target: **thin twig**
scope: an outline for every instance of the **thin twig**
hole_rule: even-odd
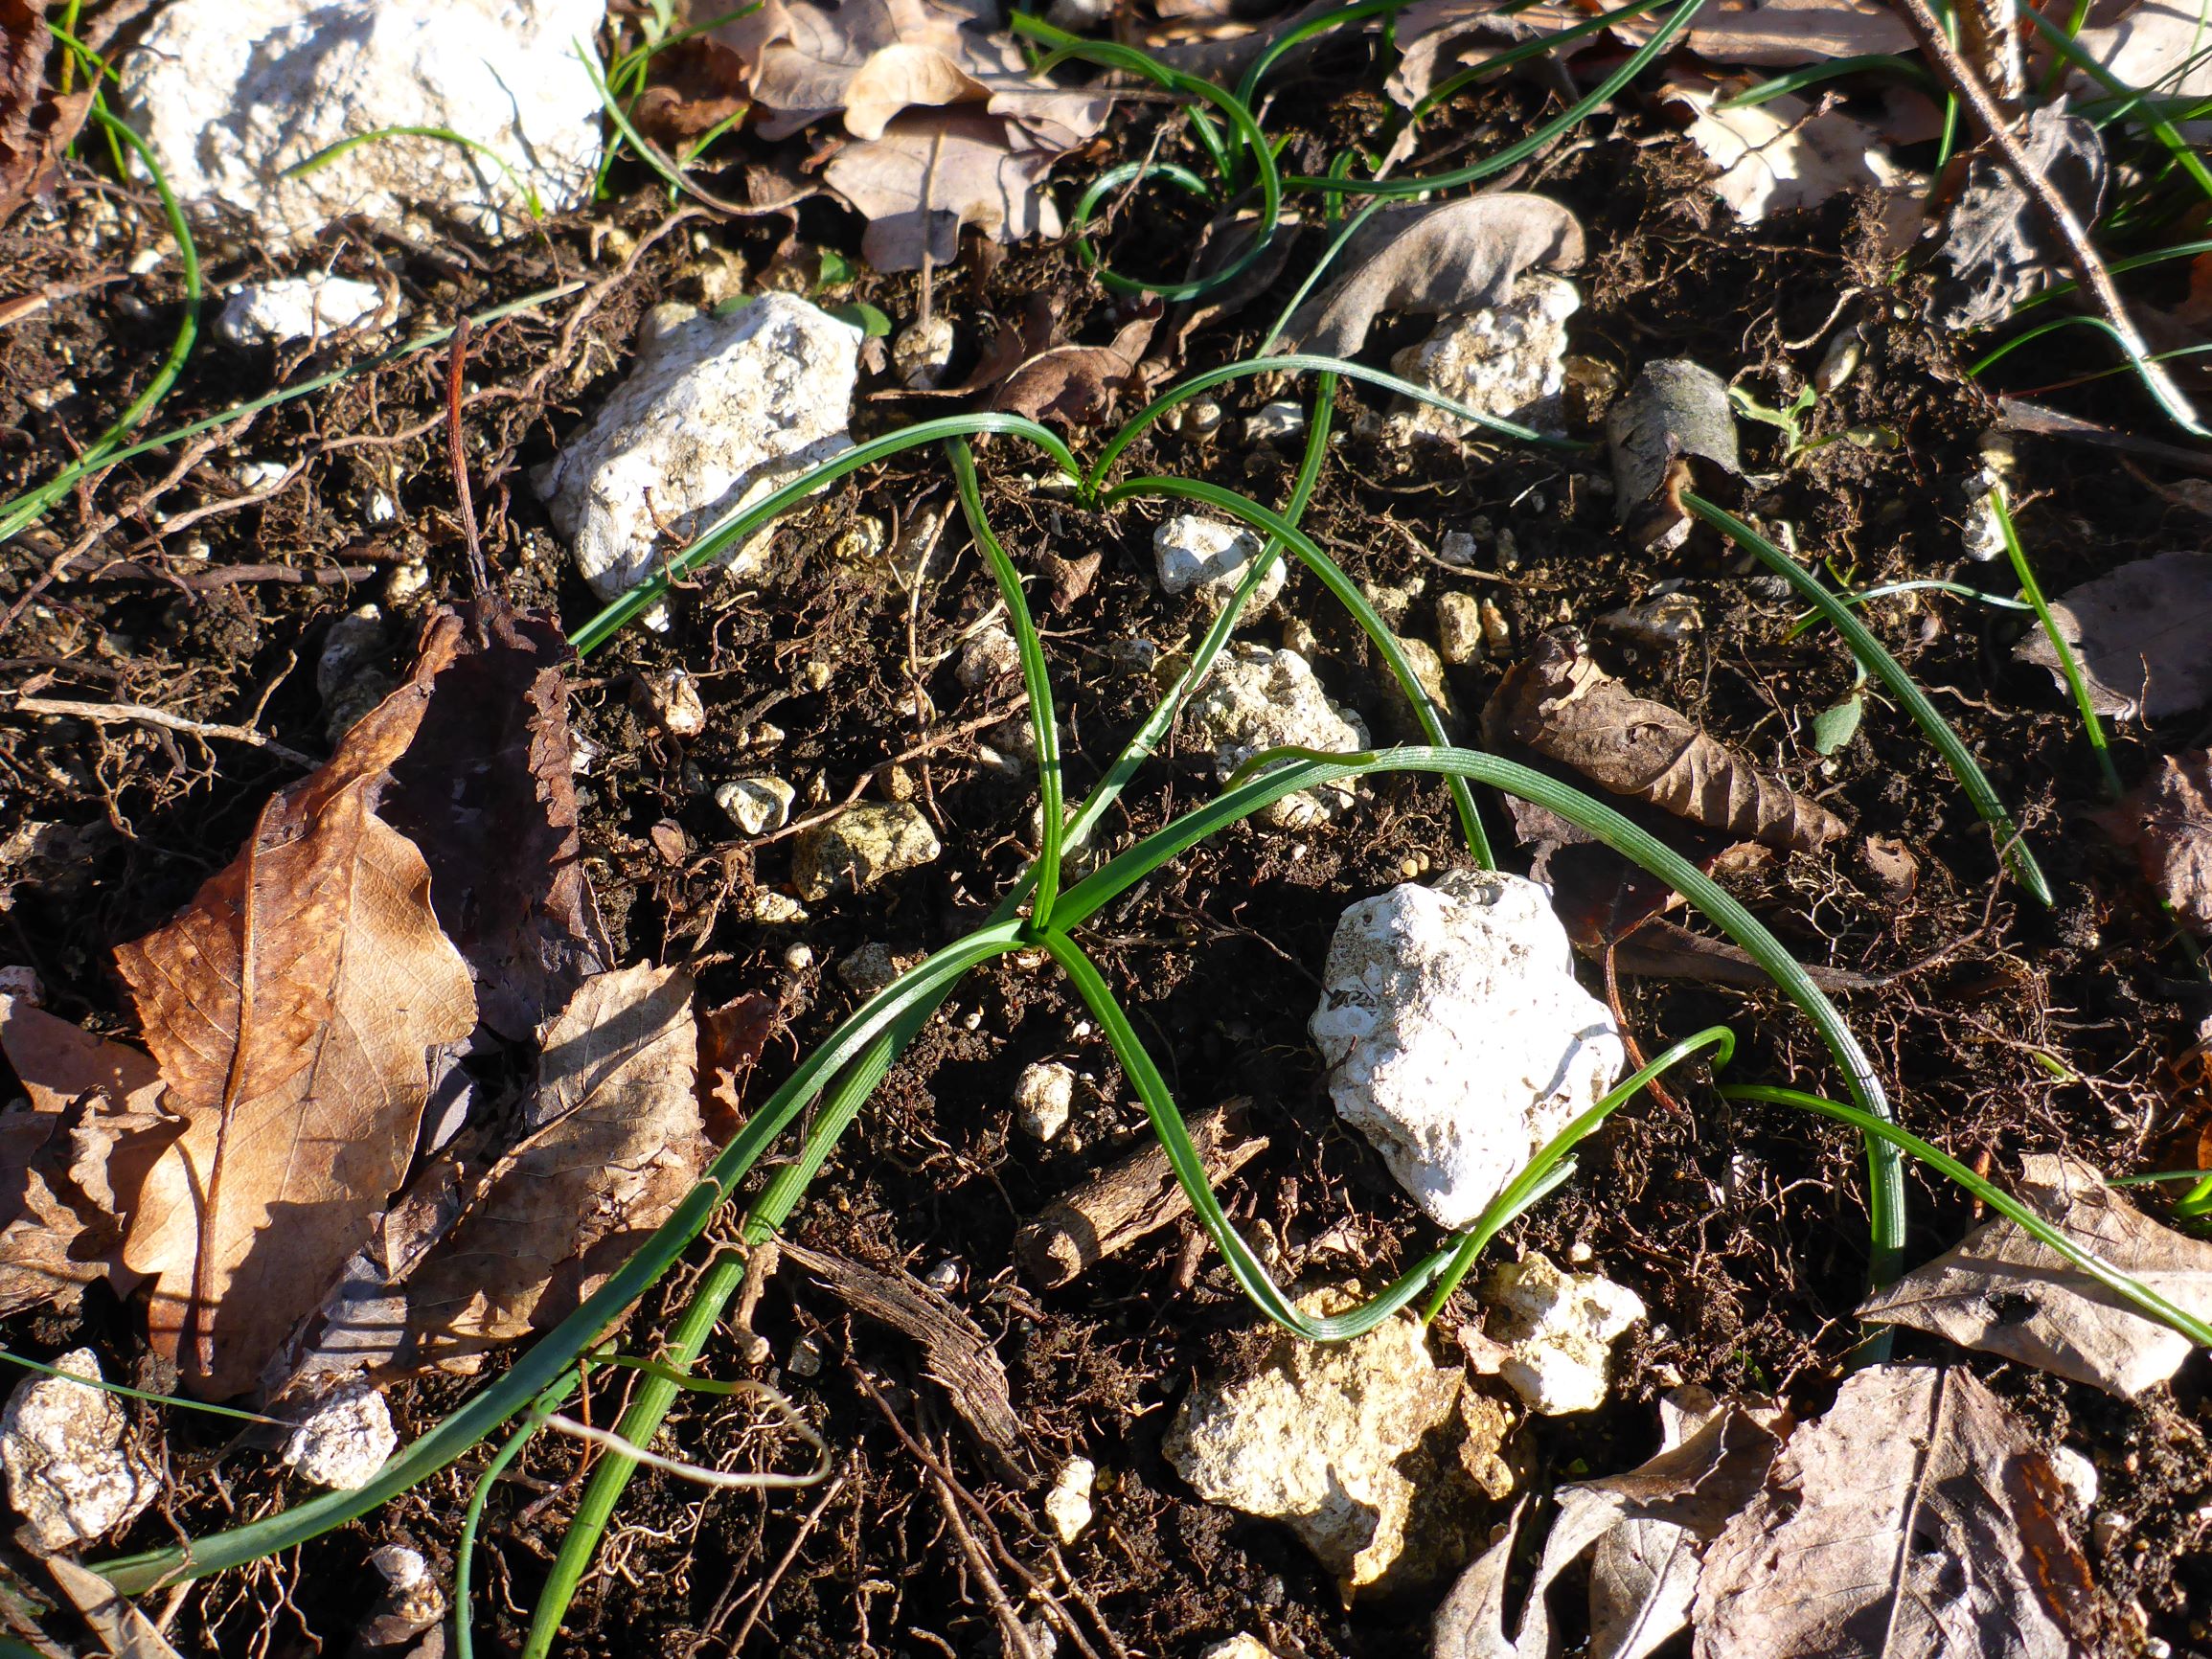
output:
[[[1927,0],[1896,0],[1897,8],[1947,86],[1959,97],[2052,234],[2062,243],[2081,284],[2159,400],[2196,436],[2212,436],[2201,422],[2190,400],[2162,366],[2151,360],[2151,351],[2130,319],[2109,271],[2075,213],[2025,153],[1993,93],[1951,42]]]
[[[462,415],[465,367],[470,328],[468,317],[464,312],[455,325],[449,348],[446,382],[446,408],[449,457],[457,506],[465,534],[471,598],[480,608],[490,587],[480,542],[465,451]]]
[[[732,1656],[741,1654],[744,1645],[768,1605],[773,1594],[825,1512],[844,1489],[852,1467],[849,1458],[824,1489],[799,1526],[784,1553],[763,1581],[756,1587],[746,1619],[726,1647]],[[710,1620],[710,1627],[689,1650],[694,1656],[712,1639],[718,1620]]]
[[[132,703],[106,704],[37,697],[17,697],[9,712],[80,718],[98,724],[137,723],[154,726],[205,739],[217,739],[240,742],[262,750],[277,758],[310,770],[322,763],[249,727],[198,721],[148,705]]]

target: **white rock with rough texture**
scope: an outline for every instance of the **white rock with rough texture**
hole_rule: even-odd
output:
[[[1199,601],[1218,612],[1232,595],[1264,544],[1255,534],[1235,526],[1191,514],[1178,514],[1164,521],[1154,532],[1153,548],[1158,580],[1164,591],[1174,596],[1196,587]],[[1281,593],[1286,578],[1286,560],[1278,557],[1247,603],[1245,615],[1258,614]]]
[[[1238,1381],[1198,1383],[1183,1400],[1163,1443],[1164,1455],[1202,1497],[1287,1524],[1348,1589],[1422,1578],[1451,1565],[1468,1541],[1461,1529],[1479,1512],[1479,1495],[1502,1496],[1511,1489],[1512,1474],[1496,1455],[1510,1425],[1501,1406],[1463,1391],[1463,1370],[1434,1364],[1420,1322],[1401,1314],[1349,1343],[1316,1344],[1283,1336],[1258,1372]],[[1359,1300],[1353,1288],[1331,1286],[1300,1300],[1309,1312],[1340,1312]]]
[[[1014,1095],[1017,1122],[1022,1130],[1039,1143],[1049,1143],[1063,1130],[1071,1119],[1076,1079],[1073,1069],[1062,1062],[1037,1062],[1026,1067],[1017,1079]]]
[[[303,1479],[333,1489],[350,1490],[365,1486],[379,1472],[397,1446],[397,1436],[384,1396],[372,1385],[357,1379],[342,1385],[309,1410],[296,1424],[283,1453],[284,1459]]]
[[[1210,1646],[1200,1653],[1200,1659],[1276,1659],[1273,1651],[1258,1639],[1247,1632],[1239,1632],[1224,1640]]]
[[[716,787],[713,798],[720,808],[745,836],[759,836],[782,828],[787,823],[797,793],[793,785],[781,778],[764,774],[729,781]]]
[[[1524,274],[1504,305],[1443,321],[1429,338],[1396,354],[1391,363],[1396,374],[1487,415],[1547,430],[1558,427],[1567,339],[1564,323],[1580,307],[1580,296],[1572,283],[1547,272]],[[1416,403],[1393,419],[1399,430],[1454,441],[1485,429],[1431,405]]]
[[[384,293],[372,284],[317,273],[232,287],[214,330],[224,343],[238,349],[285,345],[301,340],[318,340],[359,325],[380,329],[393,321],[397,307],[388,309]]]
[[[10,1503],[25,1521],[38,1550],[50,1553],[91,1541],[127,1523],[150,1503],[160,1488],[156,1467],[131,1442],[129,1417],[115,1396],[66,1377],[33,1375],[18,1385],[0,1419],[0,1463],[4,1463]],[[53,1362],[58,1371],[95,1381],[103,1379],[98,1358],[88,1347],[66,1352]]]
[[[1223,651],[1186,713],[1187,726],[1199,740],[1215,745],[1218,776],[1225,783],[1243,762],[1262,750],[1288,744],[1330,753],[1364,750],[1370,739],[1359,716],[1330,701],[1305,658],[1292,651],[1236,641]],[[1276,828],[1302,829],[1343,814],[1357,799],[1352,783],[1341,782],[1286,796],[1256,816]]]
[[[646,330],[636,366],[587,426],[535,479],[558,530],[570,540],[578,571],[600,597],[611,600],[651,573],[662,555],[810,468],[852,448],[848,428],[861,332],[794,295],[768,293],[728,315],[697,314]],[[768,532],[764,528],[720,561],[739,575],[757,570],[764,558]]]
[[[1092,1461],[1075,1456],[1066,1463],[1043,1501],[1044,1511],[1062,1545],[1072,1545],[1089,1525],[1094,1515],[1092,1497],[1097,1470]]]
[[[708,716],[696,677],[682,668],[673,668],[643,674],[638,686],[656,722],[671,735],[681,738],[696,737],[706,728]]]
[[[979,629],[968,639],[962,648],[955,668],[956,676],[964,687],[972,690],[980,689],[1001,678],[1020,674],[1021,663],[1018,642],[1009,630],[994,623]]]
[[[815,903],[838,892],[863,892],[886,875],[930,863],[941,854],[942,845],[927,819],[910,801],[859,805],[802,832],[796,839],[791,878],[803,899]]]
[[[1436,615],[1441,657],[1448,666],[1462,667],[1479,663],[1482,659],[1484,644],[1479,601],[1475,596],[1458,591],[1448,591],[1437,595]]]
[[[1340,1116],[1364,1133],[1415,1201],[1443,1227],[1466,1227],[1550,1139],[1612,1085],[1625,1059],[1621,1038],[1609,1011],[1574,980],[1569,941],[1543,886],[1508,874],[1454,871],[1429,886],[1407,884],[1350,906],[1340,918],[1327,959],[1324,994],[1309,1027],[1331,1069],[1330,1091]]]
[[[1494,1307],[1490,1333],[1508,1345],[1498,1375],[1537,1413],[1555,1416],[1588,1411],[1604,1403],[1610,1386],[1611,1343],[1647,1315],[1645,1306],[1635,1293],[1599,1275],[1565,1272],[1542,1256],[1532,1255],[1517,1262],[1499,1264],[1484,1280],[1485,1298]]]
[[[1268,443],[1287,443],[1302,436],[1308,427],[1308,415],[1300,404],[1288,401],[1277,401],[1266,405],[1246,420],[1244,429],[1247,442]]]
[[[122,114],[146,136],[178,196],[206,214],[222,209],[246,216],[259,236],[282,242],[305,240],[340,215],[400,222],[419,208],[430,222],[448,216],[495,235],[518,233],[531,223],[525,182],[554,213],[582,202],[602,156],[602,102],[573,42],[590,43],[605,19],[605,0],[170,0],[122,64]],[[447,128],[482,145],[516,176],[513,181],[483,155],[442,139],[397,136],[361,144],[302,176],[285,171],[347,138],[407,125]]]

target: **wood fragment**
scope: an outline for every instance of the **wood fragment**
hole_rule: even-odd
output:
[[[963,1310],[911,1276],[887,1274],[786,1239],[779,1242],[782,1260],[808,1271],[858,1313],[908,1335],[923,1348],[924,1373],[946,1389],[954,1409],[1009,1477],[1027,1487],[1037,1480],[1019,1420],[1012,1406],[1008,1373],[987,1335]]]
[[[1190,1212],[1190,1204],[1158,1143],[1152,1142],[1100,1170],[1083,1185],[1045,1209],[1016,1236],[1015,1249],[1026,1270],[1046,1289],[1067,1284],[1094,1264]],[[1191,1121],[1190,1133],[1211,1181],[1219,1182],[1233,1174],[1269,1145],[1266,1137],[1244,1135],[1242,1123],[1249,1101],[1239,1099],[1219,1104]]]

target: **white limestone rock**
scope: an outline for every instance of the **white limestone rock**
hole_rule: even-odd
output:
[[[909,801],[856,806],[797,836],[791,876],[801,898],[811,904],[843,891],[862,892],[888,875],[932,862],[941,854],[942,846],[927,819]]]
[[[1604,1403],[1611,1382],[1611,1343],[1646,1316],[1645,1305],[1632,1291],[1599,1275],[1564,1272],[1544,1257],[1533,1254],[1516,1262],[1501,1263],[1484,1281],[1485,1298],[1493,1307],[1489,1334],[1508,1345],[1498,1375],[1535,1413],[1557,1416],[1591,1410]]]
[[[358,1377],[337,1388],[300,1418],[285,1447],[283,1458],[304,1480],[334,1489],[351,1490],[365,1486],[379,1472],[396,1448],[397,1436],[383,1394]]]
[[[1398,1588],[1456,1565],[1482,1517],[1480,1499],[1509,1494],[1513,1476],[1498,1452],[1512,1425],[1504,1407],[1463,1389],[1463,1370],[1433,1363],[1421,1323],[1402,1314],[1347,1344],[1316,1344],[1283,1336],[1258,1373],[1236,1382],[1201,1381],[1184,1398],[1164,1441],[1164,1455],[1203,1498],[1285,1523],[1349,1591],[1375,1585]],[[1331,1286],[1300,1300],[1310,1313],[1339,1312],[1359,1300],[1354,1286]]]
[[[714,792],[715,802],[743,834],[753,838],[779,830],[788,821],[797,791],[788,781],[764,774],[732,780],[718,786]]]
[[[1064,1465],[1043,1502],[1044,1511],[1062,1545],[1072,1545],[1089,1525],[1094,1513],[1092,1499],[1097,1471],[1091,1460],[1074,1456]]]
[[[1076,1079],[1073,1069],[1060,1061],[1037,1062],[1026,1067],[1015,1081],[1015,1102],[1017,1124],[1025,1133],[1040,1143],[1051,1143],[1066,1126],[1072,1115]]]
[[[1195,588],[1208,610],[1219,611],[1229,599],[1263,547],[1262,539],[1250,531],[1194,514],[1179,514],[1163,521],[1154,532],[1153,544],[1156,570],[1162,590],[1174,596]],[[1246,605],[1245,615],[1257,615],[1281,593],[1287,575],[1286,560],[1279,556]]]
[[[570,540],[578,571],[600,597],[612,600],[652,572],[662,556],[804,471],[852,447],[848,428],[861,331],[789,293],[767,293],[728,315],[695,314],[678,322],[663,318],[645,333],[636,366],[585,429],[570,440],[554,462],[534,477],[558,530]],[[764,562],[768,531],[764,528],[721,560],[737,575],[750,574]]]
[[[1308,426],[1308,417],[1302,405],[1289,401],[1277,401],[1266,405],[1245,420],[1244,429],[1247,442],[1258,443],[1286,444],[1303,436]]]
[[[1215,745],[1217,775],[1225,783],[1243,762],[1262,750],[1288,744],[1327,752],[1359,751],[1369,745],[1369,733],[1357,715],[1330,701],[1306,659],[1294,651],[1235,641],[1221,653],[1206,682],[1188,706],[1186,725],[1199,741]],[[1275,828],[1303,829],[1341,816],[1357,799],[1352,783],[1341,782],[1283,797],[1256,816]]]
[[[128,1523],[150,1503],[160,1487],[156,1467],[131,1441],[129,1416],[115,1396],[67,1377],[34,1375],[18,1385],[0,1418],[0,1464],[4,1464],[10,1504],[24,1520],[36,1549],[47,1554],[92,1541]],[[97,1382],[103,1378],[98,1359],[90,1348],[80,1348],[54,1360],[57,1370]]]
[[[397,314],[382,291],[370,283],[315,273],[232,287],[214,329],[222,342],[238,350],[286,345],[302,340],[319,341],[340,331],[363,326],[376,330],[388,326]]]
[[[531,223],[525,185],[554,213],[582,202],[602,156],[602,102],[572,42],[593,40],[605,17],[605,0],[170,0],[122,64],[121,114],[146,136],[177,194],[204,217],[224,211],[244,216],[257,236],[284,244],[306,240],[340,215],[404,223],[417,209],[430,221],[452,217],[489,234],[516,235]],[[444,140],[399,136],[361,144],[302,176],[285,172],[344,139],[408,125],[451,129],[484,146],[516,175],[512,180],[482,155]]]
[[[1550,273],[1532,272],[1519,279],[1504,304],[1467,315],[1444,319],[1427,339],[1394,354],[1393,372],[1483,414],[1547,430],[1559,429],[1566,347],[1565,322],[1581,306],[1574,284]],[[1392,418],[1393,431],[1403,437],[1425,435],[1453,442],[1485,429],[1428,404],[1413,404]]]
[[[1201,1652],[1200,1659],[1277,1659],[1272,1650],[1250,1633],[1241,1631],[1222,1641],[1210,1646]]]
[[[1339,1115],[1364,1132],[1409,1195],[1441,1226],[1455,1229],[1471,1224],[1538,1149],[1612,1085],[1624,1061],[1624,1047],[1609,1011],[1574,980],[1570,943],[1543,887],[1515,875],[1455,870],[1429,886],[1406,884],[1350,906],[1339,920],[1327,961],[1324,994],[1309,1027],[1331,1070],[1330,1090]]]
[[[979,629],[965,642],[955,665],[956,677],[966,689],[979,690],[1000,679],[1018,675],[1022,670],[1018,642],[1008,629],[994,623]]]

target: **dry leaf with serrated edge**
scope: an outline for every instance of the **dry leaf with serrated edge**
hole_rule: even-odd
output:
[[[1378,316],[1442,315],[1473,311],[1502,301],[1521,272],[1537,264],[1573,267],[1585,257],[1585,236],[1573,213],[1548,198],[1525,193],[1500,193],[1437,205],[1410,205],[1384,209],[1354,235],[1337,259],[1345,273],[1298,309],[1287,325],[1278,350],[1347,358],[1358,352]]]
[[[76,1295],[86,1283],[107,1277],[121,1295],[134,1287],[137,1278],[122,1268],[118,1247],[148,1170],[183,1125],[156,1107],[163,1084],[152,1059],[134,1049],[100,1038],[16,997],[0,996],[0,1046],[29,1102],[0,1114],[0,1317]]]
[[[2100,716],[2156,719],[2196,710],[2212,696],[2212,553],[2174,551],[2132,562],[2059,596],[2051,604],[2052,615],[2084,673],[2092,702]],[[2049,636],[2040,627],[2032,629],[2014,649],[2016,658],[2049,670],[2062,691],[2066,685]]]
[[[2212,0],[2142,0],[2109,26],[2083,28],[2076,36],[2076,45],[2124,85],[2164,99],[2190,101],[2212,97]],[[2102,83],[2077,67],[2069,83],[2090,99],[2108,95]]]
[[[1985,1223],[1951,1250],[1875,1294],[1860,1307],[1859,1316],[1872,1322],[1910,1326],[2132,1398],[2172,1376],[2192,1350],[2191,1340],[2142,1312],[2012,1219],[2000,1216]],[[2192,1314],[2212,1320],[2212,1244],[2167,1229],[2144,1215],[2087,1164],[2057,1153],[2024,1156],[2018,1194],[2021,1202],[2077,1244]]]
[[[1585,20],[1588,14],[1573,5],[1541,0],[1508,11],[1504,0],[1419,0],[1396,14],[1394,33],[1400,55],[1385,82],[1385,90],[1401,106],[1410,109],[1433,91],[1438,83],[1505,46],[1556,34]],[[1561,63],[1606,44],[1606,34],[1631,48],[1650,38],[1654,26],[1648,14],[1623,18],[1602,34],[1582,36],[1559,44],[1554,55]]]
[[[2201,932],[2212,933],[2212,750],[2200,750],[2161,759],[2159,771],[2115,807],[2093,814],[2116,841],[2134,850],[2145,877],[2176,915]]]
[[[1630,1473],[1559,1488],[1557,1515],[1527,1590],[1519,1627],[1511,1639],[1505,1634],[1501,1590],[1515,1551],[1511,1534],[1468,1569],[1435,1616],[1430,1659],[1551,1659],[1559,1648],[1545,1597],[1556,1578],[1593,1547],[1590,1586],[1590,1659],[1642,1659],[1684,1626],[1695,1590],[1701,1547],[1760,1489],[1788,1424],[1780,1412],[1734,1398],[1719,1399],[1699,1388],[1672,1393],[1661,1405],[1663,1449]]]
[[[1509,739],[1574,769],[1614,793],[1630,796],[1710,828],[1785,851],[1814,852],[1846,831],[1838,816],[1763,773],[1748,758],[1706,736],[1688,716],[1661,703],[1637,696],[1600,668],[1578,644],[1549,633],[1538,639],[1528,658],[1510,670],[1483,713],[1484,737],[1492,746]]]
[[[2062,1517],[2064,1499],[2048,1463],[2006,1406],[1963,1369],[1876,1365],[1847,1377],[1827,1414],[1794,1431],[1772,1465],[1765,1489],[1707,1546],[1692,1615],[1697,1659],[1774,1659],[1778,1655],[1853,1655],[1857,1659],[2078,1659],[2088,1652],[2099,1595]]]
[[[55,92],[45,84],[44,67],[55,45],[45,23],[46,0],[0,0],[0,222],[4,222],[39,187],[87,119],[94,92],[88,84],[67,95]]]
[[[641,964],[588,979],[542,1032],[539,1086],[526,1108],[523,1138],[478,1183],[459,1220],[406,1282],[410,1330],[423,1359],[457,1358],[559,1322],[597,1289],[690,1190],[714,1150],[704,1138],[695,1085],[698,1051],[688,974]]]
[[[1959,332],[1991,326],[2009,318],[2018,302],[2054,278],[2064,261],[2028,195],[1995,151],[1986,147],[1967,158],[1963,182],[1945,216],[1942,234],[1934,242],[1930,262],[1938,278],[1926,311],[1938,327]],[[2059,104],[2035,107],[2018,139],[2034,170],[2086,224],[2096,221],[2104,198],[2108,169],[2099,129],[2084,118],[2066,114]]]
[[[406,750],[456,640],[435,630],[410,679],[353,727],[327,764],[266,803],[246,848],[172,922],[115,953],[168,1090],[164,1100],[188,1125],[149,1175],[125,1249],[127,1264],[156,1281],[148,1312],[150,1340],[198,1395],[218,1398],[246,1389],[354,1250],[405,1174],[428,1091],[428,1051],[467,1037],[477,1022],[467,966],[432,915],[429,870],[420,852],[374,810],[389,766]]]

